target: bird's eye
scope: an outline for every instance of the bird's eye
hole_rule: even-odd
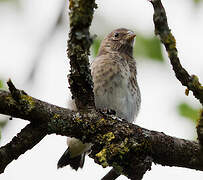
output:
[[[117,31],[114,35],[115,38],[118,38],[119,37],[119,33]]]

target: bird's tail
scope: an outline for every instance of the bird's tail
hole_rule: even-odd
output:
[[[58,162],[57,167],[57,168],[61,168],[67,165],[69,165],[74,169],[77,171],[79,167],[82,168],[84,164],[85,156],[85,152],[75,157],[71,157],[70,154],[69,148],[68,148],[61,157]]]

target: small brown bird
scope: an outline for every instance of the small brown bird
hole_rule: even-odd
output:
[[[136,68],[136,62],[133,56],[133,45],[135,36],[135,33],[129,30],[124,28],[120,28],[115,30],[108,35],[102,42],[99,51],[98,55],[91,65],[91,72],[93,80],[94,86],[94,90],[95,102],[96,108],[101,109],[111,109],[115,111],[117,116],[128,121],[128,122],[132,123],[139,112],[141,100],[140,92],[136,77],[137,73]],[[80,167],[82,168],[84,163],[85,153],[91,149],[91,144],[84,144],[76,138],[72,138],[68,142],[68,148],[60,159],[58,163],[58,168],[69,165],[76,170]]]

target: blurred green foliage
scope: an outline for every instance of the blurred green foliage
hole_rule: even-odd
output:
[[[3,120],[1,121],[0,122],[0,140],[1,138],[1,132],[2,128],[6,125],[8,121],[7,120]]]
[[[20,9],[21,7],[21,1],[19,0],[0,0],[1,5],[2,4],[5,3],[10,4],[14,7]]]
[[[7,121],[8,120],[1,120],[0,118],[0,140],[1,138],[1,129],[6,125]],[[4,89],[4,85],[2,80],[0,80],[0,89]]]
[[[20,0],[0,0],[0,4],[2,2],[10,2],[15,3],[19,1]]]
[[[191,120],[196,124],[200,114],[200,109],[193,108],[192,106],[184,102],[183,102],[179,104],[178,107],[178,111],[180,115]]]
[[[7,90],[7,86],[5,85],[4,81],[0,79],[0,89],[3,90]]]
[[[141,35],[137,35],[136,40],[135,46],[134,50],[136,57],[141,57],[155,60],[163,62],[163,57],[161,49],[161,45],[159,39],[155,37],[145,37]],[[101,41],[102,40],[98,38],[93,40],[92,49],[93,58],[94,56],[95,58],[97,54],[100,46]]]
[[[200,4],[199,3],[203,2],[203,0],[194,0],[192,1],[196,4]]]
[[[95,38],[93,41],[93,43],[91,47],[92,49],[92,53],[93,57],[96,57],[97,54],[101,43],[101,39]]]
[[[151,59],[163,62],[163,57],[161,49],[161,45],[159,39],[156,37],[146,37],[141,35],[137,35],[136,40],[134,52],[135,51],[136,58],[137,57],[141,57],[149,59]]]
[[[3,88],[3,82],[4,81],[0,80],[0,88]]]

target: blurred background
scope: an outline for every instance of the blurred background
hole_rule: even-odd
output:
[[[68,1],[62,0],[0,0],[0,88],[7,89],[6,82],[10,77],[17,88],[25,90],[30,95],[34,97],[53,104],[64,107],[70,107],[70,93],[67,82],[67,75],[69,72],[69,63],[66,53],[66,49],[69,29],[68,8]],[[195,127],[198,116],[200,105],[190,92],[189,96],[184,95],[185,89],[175,77],[165,51],[164,47],[160,44],[158,39],[154,36],[153,13],[152,5],[146,0],[107,0],[97,1],[98,7],[95,11],[94,17],[91,28],[91,35],[98,35],[92,46],[90,59],[94,59],[98,49],[101,39],[108,33],[117,28],[123,27],[131,29],[136,32],[137,36],[134,50],[138,68],[138,81],[141,89],[142,97],[142,101],[141,110],[135,124],[151,130],[161,131],[168,135],[191,140],[196,140],[197,137]],[[60,157],[66,148],[66,137],[51,135],[45,137],[42,141],[31,150],[20,156],[18,160],[14,161],[6,168],[5,173],[0,175],[1,180],[23,179],[28,179],[32,180],[45,178],[52,180],[80,179],[84,178],[91,179],[101,179],[111,168],[104,169],[87,156],[84,169],[76,172],[67,167],[57,170],[57,162]],[[194,74],[198,76],[201,82],[203,82],[203,61],[202,44],[203,38],[202,34],[203,30],[203,4],[201,0],[162,0],[167,13],[169,25],[176,39],[180,59],[183,66],[187,69],[190,74]],[[203,172],[183,168],[169,167],[163,167],[159,165],[153,165],[151,170],[145,174],[144,180],[160,179],[170,180],[175,178],[203,180]],[[9,142],[28,122],[14,118],[11,120],[6,116],[0,115],[0,129],[1,134],[0,145],[2,146]],[[118,179],[128,179],[122,176]]]

